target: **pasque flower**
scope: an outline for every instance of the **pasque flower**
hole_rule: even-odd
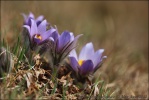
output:
[[[72,32],[66,31],[62,32],[61,36],[60,33],[59,35],[57,28],[56,31],[51,34],[49,39],[50,39],[51,42],[50,43],[51,47],[50,45],[51,49],[50,47],[50,53],[51,53],[54,64],[55,65],[59,64],[61,61],[62,60],[76,47],[76,45],[78,38],[83,34],[77,35],[75,38]]]
[[[29,19],[32,19],[36,21],[37,27],[43,20],[44,16],[42,15],[41,15],[35,19],[35,17],[33,13],[31,12],[30,11],[29,15],[27,15],[23,13],[22,14],[23,18],[24,16],[24,25],[28,25],[31,26],[31,20]]]
[[[34,47],[34,46],[43,44],[44,43],[47,41],[48,41],[49,36],[54,32],[57,30],[53,28],[48,30],[46,29],[47,27],[47,21],[45,20],[42,21],[38,27],[35,21],[36,20],[30,19],[31,23],[31,24],[31,26],[27,25],[23,25],[23,27],[24,27],[28,30],[28,34],[30,42],[30,46],[32,50]]]
[[[104,51],[104,49],[100,49],[95,52],[94,49],[93,44],[91,43],[87,43],[82,49],[79,55],[79,58],[77,55],[75,50],[73,50],[71,51],[69,56],[70,62],[70,64],[72,68],[77,74],[78,75],[82,76],[83,77],[84,77],[90,74],[91,73],[95,72],[99,67],[99,66],[101,63],[104,57],[105,59],[106,57],[107,56],[102,56],[102,54]]]

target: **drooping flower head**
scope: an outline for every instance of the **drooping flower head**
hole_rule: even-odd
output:
[[[47,27],[47,21],[45,20],[42,21],[39,25],[38,27],[37,24],[35,21],[36,20],[30,19],[31,21],[31,26],[27,25],[22,26],[24,27],[28,30],[28,34],[30,42],[30,47],[33,49],[35,45],[40,45],[44,43],[44,42],[48,40],[49,36],[54,32],[56,31],[56,29],[52,29],[54,28],[48,30],[46,29]]]
[[[35,21],[37,25],[38,26],[43,20],[44,16],[42,15],[41,15],[35,19],[35,17],[33,13],[31,12],[30,11],[29,15],[27,15],[23,13],[22,14],[23,18],[24,16],[24,25],[28,25],[31,26],[31,20],[30,19],[36,20]]]
[[[91,73],[95,72],[99,67],[99,66],[101,63],[104,57],[105,59],[106,57],[107,56],[102,56],[102,54],[104,51],[104,49],[100,49],[95,52],[94,49],[93,44],[91,43],[87,43],[82,49],[79,55],[79,58],[77,55],[75,50],[73,50],[71,51],[69,56],[70,62],[70,64],[72,68],[77,74],[77,75],[81,75],[79,76],[85,77]]]
[[[55,65],[59,64],[61,60],[63,60],[76,46],[77,41],[78,39],[82,34],[75,37],[74,36],[72,32],[66,31],[62,32],[61,36],[58,32],[58,30],[54,32],[53,32],[50,37],[51,38],[49,38],[51,42],[50,41],[51,45],[51,49],[50,50],[54,64]]]

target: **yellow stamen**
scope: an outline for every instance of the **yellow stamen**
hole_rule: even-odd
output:
[[[36,39],[42,40],[42,39],[41,35],[37,34],[35,36]]]
[[[78,62],[80,66],[82,65],[84,61],[83,60],[79,60]]]

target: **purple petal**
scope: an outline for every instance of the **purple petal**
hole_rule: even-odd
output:
[[[34,14],[31,12],[30,12],[28,17],[31,18],[35,19],[34,18]]]
[[[36,23],[38,27],[41,23],[44,17],[45,16],[40,16],[36,19]],[[47,22],[46,25],[48,24]]]
[[[56,29],[51,29],[41,34],[42,40],[43,41],[49,38],[49,37],[52,33],[56,31]]]
[[[31,29],[30,33],[31,37],[36,34],[39,34],[38,31],[36,22],[32,19],[30,19],[31,21]]]
[[[95,52],[94,56],[92,58],[94,64],[94,68],[101,62],[101,58],[102,54],[104,51],[104,49],[99,49],[99,50]]]
[[[30,26],[31,28],[31,19],[33,18],[28,18],[27,22],[25,24]]]
[[[40,16],[36,18],[36,22],[41,21],[43,20],[44,16],[40,15],[42,16]]]
[[[78,59],[77,54],[75,49],[74,49],[70,52],[69,56],[72,57],[74,57],[77,61]]]
[[[102,60],[107,58],[107,56],[103,56],[101,60],[102,62]]]
[[[76,44],[78,40],[82,35],[82,34],[78,35],[74,38],[74,40],[69,43],[66,47],[65,52],[69,52],[75,48],[76,46]],[[78,59],[78,58],[77,57],[77,59]]]
[[[25,25],[22,26],[27,29],[30,34],[30,29],[31,31],[30,26],[26,25]]]
[[[36,38],[33,38],[34,42],[36,42],[38,45],[41,41],[41,40]]]
[[[53,42],[54,42],[54,41],[53,37],[49,37],[49,40]]]
[[[37,26],[39,26],[42,21],[38,21],[37,23],[36,21]]]
[[[70,37],[71,39],[70,33],[68,31],[64,31],[61,35],[58,40],[58,45],[57,43],[58,48],[57,46],[57,51],[60,52],[70,41]]]
[[[72,42],[73,42],[71,46],[71,47],[75,47],[78,40],[83,34],[79,34],[81,35],[78,35],[74,38]],[[71,38],[72,40],[72,37]]]
[[[93,45],[90,41],[90,43],[87,43],[82,49],[79,55],[79,60],[86,60],[90,59],[91,61],[91,58],[94,54],[94,50]]]
[[[103,56],[100,60],[98,64],[95,66],[93,70],[94,70],[95,73],[97,69],[101,67],[102,63],[102,60],[106,58],[107,58],[107,56]]]
[[[74,41],[68,43],[63,49],[61,53],[63,56],[64,57],[66,57],[75,47],[76,49],[76,44],[79,37],[83,35],[82,34],[77,36],[76,36],[74,40]],[[78,60],[78,57],[75,58]]]
[[[45,20],[43,21],[42,21],[38,27],[38,31],[40,35],[41,34],[45,32],[46,32],[46,27],[47,21]]]
[[[69,57],[70,59],[70,64],[74,71],[77,72],[78,72],[78,67],[79,65],[77,61],[74,57]]]
[[[70,37],[71,35],[70,41],[73,41],[74,40],[74,36],[72,32],[70,32]]]
[[[93,71],[93,62],[91,60],[87,60],[83,62],[85,63],[81,64],[83,65],[79,67],[80,71],[79,69],[81,75],[85,76],[86,75]]]
[[[21,14],[24,18],[24,20],[25,24],[28,18],[28,16],[26,14],[22,13]]]
[[[53,50],[54,52],[55,50],[55,43],[53,38],[51,37],[49,37],[50,48],[49,46],[49,48]]]
[[[51,34],[50,37],[52,37],[54,40],[55,41],[58,39],[59,35],[57,31],[57,29],[55,29],[56,31]],[[54,29],[53,27],[52,29]]]

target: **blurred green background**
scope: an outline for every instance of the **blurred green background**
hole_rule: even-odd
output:
[[[148,85],[148,2],[146,1],[85,1],[1,1],[1,29],[2,35],[12,47],[17,38],[16,39],[17,35],[22,31],[23,18],[20,13],[24,13],[28,14],[30,11],[35,14],[36,17],[40,15],[44,15],[45,19],[52,25],[56,25],[60,33],[66,30],[72,31],[76,35],[81,34],[85,34],[79,40],[79,44],[78,51],[84,45],[88,42],[93,42],[96,50],[100,48],[104,48],[105,50],[104,55],[107,55],[108,57],[102,66],[96,74],[96,75],[101,77],[106,83],[107,88],[111,88],[117,91],[117,94],[134,95],[147,95]]]

